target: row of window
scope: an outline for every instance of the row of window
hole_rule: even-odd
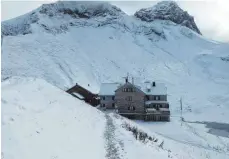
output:
[[[105,96],[103,96],[102,99],[105,100],[106,100]],[[114,98],[116,97],[112,96],[112,100],[116,99]]]
[[[115,106],[115,104],[113,102],[112,105],[113,109]],[[106,107],[106,104],[102,104],[102,107]]]
[[[126,99],[128,101],[132,101],[132,96],[127,96]]]
[[[125,99],[128,101],[132,101],[132,96],[127,96]],[[106,97],[104,96],[103,95],[102,100],[106,100]],[[116,99],[114,98],[116,97],[112,96],[112,100]]]
[[[160,100],[160,96],[153,96],[153,100]],[[148,95],[147,97],[146,95],[146,99],[149,100],[150,100]]]
[[[135,106],[128,106],[128,108],[127,106],[128,110],[133,110],[134,111],[136,109]],[[112,102],[112,107],[115,108],[115,104],[113,103]],[[106,107],[106,104],[102,104],[102,107]]]
[[[135,107],[133,106],[128,106],[128,110],[135,110]]]
[[[151,104],[147,107],[152,108],[154,108],[159,109],[157,108],[162,108],[162,105],[160,104]],[[166,104],[164,108],[169,108],[169,104]]]
[[[123,92],[135,92],[135,89],[133,88],[123,88]]]
[[[132,97],[130,96],[129,96],[125,98],[127,99],[125,100],[132,101]],[[154,96],[154,100],[160,100],[160,96]],[[106,100],[106,97],[104,96],[103,95],[102,100]],[[116,97],[112,96],[112,100],[116,99],[114,98]],[[150,97],[146,96],[146,99],[149,100],[149,98]],[[132,89],[132,88],[131,87],[131,89]]]

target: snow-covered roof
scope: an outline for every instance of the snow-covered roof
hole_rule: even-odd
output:
[[[99,95],[115,95],[115,92],[120,85],[121,87],[121,84],[119,83],[102,83],[100,88]]]
[[[144,85],[140,87],[141,86],[135,85],[135,87],[136,87],[143,91],[146,95],[165,95],[167,94],[167,90],[165,84],[161,83],[158,83],[156,82],[154,87],[153,84],[150,82],[146,82],[148,83],[144,83]],[[115,95],[115,92],[118,88],[119,87],[123,85],[123,83],[102,83],[101,86],[99,93],[99,95]],[[159,102],[158,100],[157,104]],[[162,102],[165,103],[165,101]]]
[[[165,104],[169,103],[167,101],[163,101],[151,100],[153,101],[149,100],[151,101],[146,101],[145,104],[148,104],[146,105],[151,104],[157,103],[155,104],[159,103],[157,104],[163,103],[167,103]]]
[[[82,99],[84,99],[84,97],[78,93],[74,92],[71,94],[73,94],[79,98]]]
[[[150,95],[166,95],[167,93],[167,89],[165,85],[166,84],[160,83],[155,82],[155,86],[152,86],[154,85],[150,82],[146,82],[148,83],[144,83],[144,85],[142,89],[141,89],[145,94]]]

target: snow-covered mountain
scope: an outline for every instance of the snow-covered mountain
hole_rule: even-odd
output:
[[[151,22],[155,20],[169,20],[177,24],[179,24],[187,27],[191,29],[200,34],[201,34],[197,26],[194,21],[194,17],[190,16],[187,12],[182,10],[177,4],[176,2],[170,1],[163,1],[158,3],[154,6],[149,8],[145,8],[138,11],[134,14],[135,16],[144,21]]]
[[[219,122],[228,123],[229,103],[229,75],[228,71],[229,65],[229,45],[209,40],[202,36],[192,17],[186,12],[181,9],[173,2],[162,2],[153,7],[137,11],[134,16],[129,16],[115,6],[102,2],[70,2],[58,2],[51,4],[46,4],[31,12],[11,20],[2,22],[2,33],[3,37],[2,48],[2,82],[13,76],[41,78],[63,90],[72,87],[76,82],[94,92],[98,92],[101,82],[114,82],[119,81],[128,73],[136,79],[139,83],[145,80],[153,80],[165,83],[168,89],[168,99],[170,103],[172,114],[171,122],[162,124],[154,123],[140,123],[141,126],[153,133],[157,133],[160,137],[164,139],[166,148],[171,150],[179,158],[228,158],[229,152],[229,138],[208,134],[208,130],[202,122]],[[180,107],[179,100],[181,96],[183,98],[184,116],[185,120],[190,121],[181,126],[179,121]],[[37,88],[36,83],[32,86],[32,82],[27,86]],[[7,105],[3,105],[3,109],[8,109]],[[189,123],[197,121],[201,123]],[[18,100],[17,104],[23,103]]]

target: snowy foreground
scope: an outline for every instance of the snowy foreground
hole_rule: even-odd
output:
[[[158,147],[158,146],[162,141],[159,138],[157,142],[149,142],[143,143],[136,140],[131,132],[122,127],[123,122],[129,122],[122,119],[117,119],[112,115],[106,115],[98,110],[74,98],[70,95],[46,82],[44,80],[32,79],[25,79],[13,78],[2,83],[2,153],[5,159],[14,159],[18,158],[29,159],[36,159],[78,158],[93,159],[112,158],[141,158],[144,154],[144,158],[152,158],[152,156],[163,159],[173,155],[168,151]],[[152,137],[159,137],[158,135],[154,135]]]
[[[142,123],[142,127],[126,119],[112,113],[106,114],[82,102],[61,90],[43,80],[31,78],[12,78],[2,82],[2,150],[3,158],[8,159],[14,159],[19,158],[28,159],[73,158],[90,158],[99,159],[106,158],[110,159],[117,158],[127,158],[131,159],[144,157],[145,159],[150,158],[183,158],[187,159],[196,158],[217,158],[224,159],[228,158],[228,150],[222,147],[229,143],[229,140],[225,140],[220,137],[215,137],[212,135],[205,136],[204,131],[200,134],[194,132],[190,133],[189,139],[195,139],[195,135],[202,136],[203,144],[199,143],[193,143],[187,139],[187,141],[182,141],[185,136],[190,132],[189,127],[184,124],[185,130],[182,130],[176,120],[174,128],[174,123]],[[147,140],[143,142],[135,139],[134,134],[123,126],[128,122],[131,126],[136,127],[140,130],[146,133],[156,141]],[[176,135],[180,137],[180,141],[176,141],[158,133],[154,133],[159,127],[163,128],[165,132]],[[215,149],[211,146],[219,146],[220,150]],[[210,142],[209,138],[213,145],[204,145]],[[164,140],[163,146],[160,146]],[[205,137],[208,141],[204,141]]]

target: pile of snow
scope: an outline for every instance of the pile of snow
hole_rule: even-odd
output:
[[[187,12],[182,10],[177,4],[176,2],[172,1],[164,1],[157,3],[155,6],[148,8],[141,9],[134,14],[136,17],[144,21],[151,22],[155,20],[169,20],[177,24],[180,24],[189,28],[200,34],[201,34],[197,26],[194,21],[194,18],[187,13]]]

